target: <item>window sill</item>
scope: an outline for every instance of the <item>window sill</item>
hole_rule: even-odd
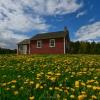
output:
[[[43,48],[41,47],[35,47],[38,48]]]
[[[55,48],[55,46],[48,46],[51,48]]]

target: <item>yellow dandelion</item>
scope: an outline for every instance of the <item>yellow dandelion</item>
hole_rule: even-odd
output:
[[[93,90],[100,90],[100,87],[98,86],[93,86]]]
[[[34,81],[30,81],[30,85],[34,84]]]
[[[88,97],[87,96],[87,94],[83,94],[84,98]]]
[[[100,90],[100,87],[98,85],[97,90]]]
[[[11,89],[9,88],[4,89],[7,90],[7,91]]]
[[[95,80],[89,80],[86,82],[87,84],[95,82]]]
[[[18,91],[14,91],[14,95],[18,95],[20,93]]]
[[[78,100],[84,100],[84,95],[79,95],[78,98]]]
[[[54,82],[56,79],[56,77],[51,77],[50,80]]]
[[[42,74],[37,74],[37,77],[40,77],[41,75]]]
[[[70,90],[74,92],[76,90],[74,88],[70,88],[72,89]]]
[[[64,90],[64,92],[68,94],[68,90]]]
[[[14,83],[18,82],[15,80],[10,81],[13,83]]]
[[[40,89],[43,89],[43,86],[41,84]]]
[[[20,87],[20,90],[23,90],[24,88],[25,87]]]
[[[59,87],[55,87],[55,90],[59,90]]]
[[[46,74],[48,74],[52,75],[53,73],[54,72],[49,72]]]
[[[33,96],[29,97],[29,100],[34,100],[35,98],[36,97]]]
[[[94,77],[94,79],[97,79],[99,77]]]
[[[86,86],[86,84],[82,82],[81,83],[82,86]]]
[[[82,94],[86,94],[86,92],[85,91],[81,91]]]
[[[6,86],[7,84],[8,83],[3,83],[2,86]]]
[[[70,95],[70,98],[73,99],[75,98],[75,95]]]
[[[57,73],[54,75],[59,76],[61,75],[61,73]]]
[[[97,81],[93,82],[98,85],[100,83]]]
[[[78,88],[79,88],[79,81],[75,81],[75,87]]]
[[[28,81],[25,81],[24,84],[28,84]]]
[[[27,82],[31,80],[30,79],[26,79]]]
[[[13,85],[10,87],[14,89],[14,88],[17,86]]]
[[[59,94],[56,95],[57,97],[58,100],[60,97],[60,95]]]
[[[92,88],[92,85],[87,85],[87,88]]]
[[[22,76],[20,75],[16,76],[19,78]]]
[[[53,90],[53,88],[51,87],[49,87],[49,90]]]
[[[11,82],[8,82],[7,85],[11,84]]]
[[[38,82],[36,85],[36,89],[40,87],[40,84]]]
[[[63,92],[63,90],[59,88],[60,93],[62,90]]]
[[[41,78],[38,77],[35,79],[39,80]]]
[[[93,86],[93,90],[96,90],[98,88],[95,86]]]
[[[92,99],[96,99],[98,98],[94,95],[92,95]]]
[[[87,96],[86,92],[84,91],[81,92],[81,93],[84,98],[88,97]]]

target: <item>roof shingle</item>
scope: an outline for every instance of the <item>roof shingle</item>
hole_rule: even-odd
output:
[[[29,44],[30,42],[30,40],[34,40],[45,39],[58,38],[62,38],[66,37],[67,41],[70,41],[69,34],[68,30],[66,28],[64,31],[52,32],[47,33],[37,34],[31,38],[30,39],[26,39],[18,43],[19,44]]]
[[[30,43],[30,39],[24,39],[24,40],[18,43],[19,44],[29,44]]]
[[[59,38],[64,37],[68,34],[65,33],[67,32],[61,31],[57,32],[52,32],[48,33],[38,34],[32,37],[31,40],[46,39],[55,38]]]

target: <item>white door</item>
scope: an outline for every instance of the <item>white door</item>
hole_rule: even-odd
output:
[[[23,45],[23,54],[27,54],[27,45]]]

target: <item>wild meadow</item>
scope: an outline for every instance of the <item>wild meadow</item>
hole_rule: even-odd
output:
[[[20,56],[12,55],[0,55],[0,100],[100,100],[100,55],[18,55]]]

